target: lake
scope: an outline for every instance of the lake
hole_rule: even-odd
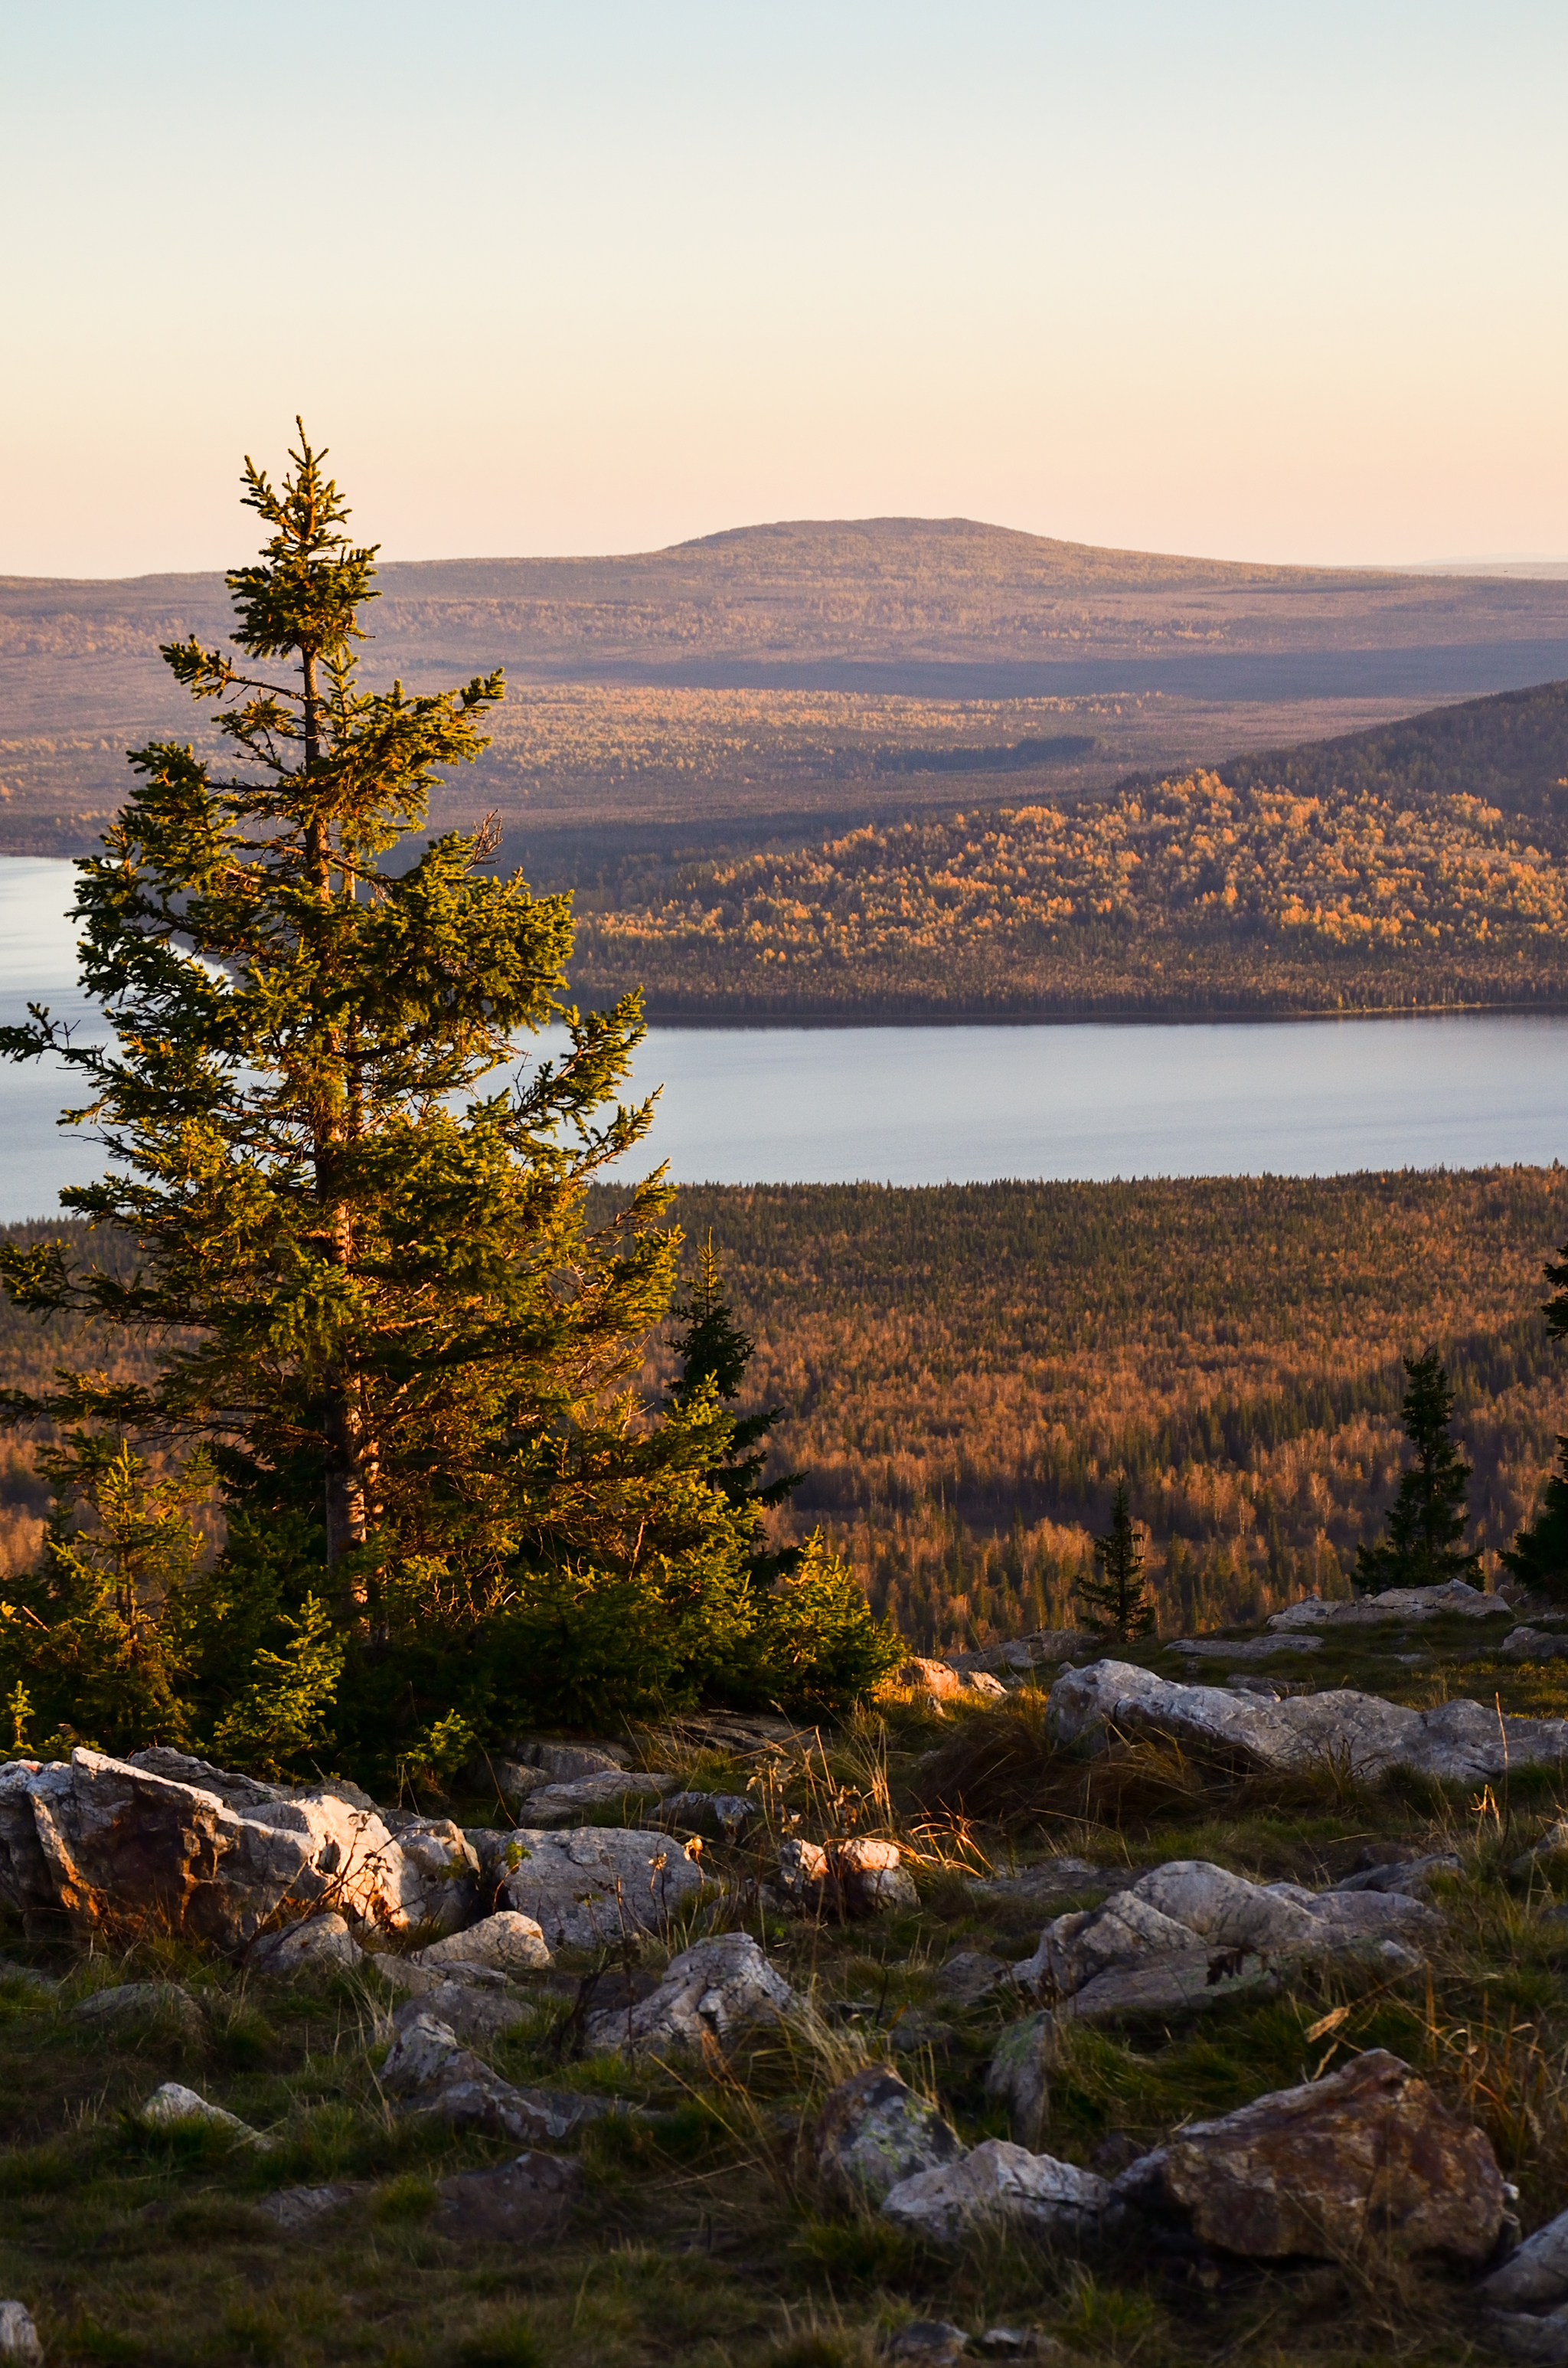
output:
[[[1245,1023],[654,1030],[638,1060],[637,1088],[664,1087],[642,1167],[663,1157],[678,1181],[942,1181],[1263,1173],[1306,1175],[1386,1168],[1551,1163],[1568,1155],[1568,1016],[1497,1014],[1390,1019]],[[0,1019],[18,1019],[29,996],[70,1017],[85,1011],[74,986],[70,864],[17,858],[0,862]],[[53,1064],[0,1065],[0,1119],[5,1141],[0,1220],[49,1214],[60,1186],[98,1172],[93,1146],[55,1129],[62,1081]]]

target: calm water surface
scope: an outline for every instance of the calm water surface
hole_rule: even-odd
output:
[[[678,1180],[934,1182],[1237,1173],[1324,1174],[1365,1168],[1459,1167],[1568,1158],[1568,1016],[1462,1016],[1436,1019],[1252,1024],[655,1030],[638,1061],[637,1089],[664,1088],[642,1168],[664,1157]],[[29,997],[70,1017],[85,1009],[74,989],[68,863],[0,860],[0,1019],[19,1019]],[[98,1172],[96,1150],[53,1124],[65,1094],[57,1067],[0,1065],[0,1220],[48,1213],[59,1186]]]

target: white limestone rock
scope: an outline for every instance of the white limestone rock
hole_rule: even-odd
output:
[[[585,2028],[585,2045],[593,2052],[620,2051],[631,2055],[701,2051],[705,2038],[724,2044],[744,2028],[787,2012],[795,2003],[794,1993],[749,1934],[731,1933],[701,1941],[675,1957],[655,1991],[627,2007],[588,2016]]]
[[[1214,2003],[1241,1988],[1274,1987],[1280,1966],[1359,1955],[1398,1973],[1419,1962],[1409,1945],[1437,1934],[1441,1920],[1419,1900],[1389,1892],[1315,1893],[1286,1883],[1260,1886],[1207,1861],[1174,1861],[1154,1870],[1095,1908],[1062,1915],[1046,1927],[1034,1955],[1015,1966],[1015,1980],[1077,2019],[1090,2021]]]
[[[1406,1624],[1441,1617],[1463,1616],[1471,1618],[1516,1617],[1509,1602],[1458,1580],[1426,1588],[1387,1589],[1374,1596],[1326,1601],[1315,1593],[1271,1615],[1267,1625],[1276,1633],[1319,1627],[1359,1627],[1396,1622]]]
[[[1564,2211],[1524,2240],[1506,2261],[1483,2280],[1476,2291],[1483,2300],[1501,2309],[1513,2310],[1560,2304],[1568,2298],[1568,2213]]]
[[[252,1946],[247,1962],[253,1971],[269,1977],[284,1978],[300,1972],[360,1971],[367,1964],[365,1953],[351,1933],[346,1918],[333,1909],[262,1937]]]
[[[537,1919],[512,1910],[501,1910],[461,1930],[449,1935],[415,1952],[409,1962],[424,1969],[437,1970],[460,1965],[488,1969],[507,1976],[548,1968],[554,1961]]]
[[[1441,1779],[1473,1782],[1499,1778],[1508,1766],[1557,1761],[1568,1754],[1568,1721],[1498,1715],[1494,1706],[1459,1699],[1422,1712],[1346,1689],[1275,1701],[1220,1688],[1178,1683],[1127,1663],[1107,1660],[1063,1673],[1051,1691],[1048,1718],[1057,1743],[1104,1742],[1109,1732],[1165,1734],[1189,1748],[1210,1748],[1270,1770],[1299,1770],[1332,1760],[1368,1780],[1397,1766]]]
[[[0,2301],[0,2362],[16,2363],[16,2368],[44,2368],[45,2351],[35,2323],[24,2304],[15,2299]]]
[[[90,2024],[123,2019],[174,2023],[191,2037],[199,2034],[204,2028],[200,2009],[190,1992],[179,1984],[148,1981],[114,1986],[93,1993],[78,2001],[70,2010],[71,2021]]]
[[[634,1932],[664,1930],[671,1916],[697,1900],[705,1882],[692,1845],[684,1847],[671,1836],[629,1829],[595,1827],[557,1833],[520,1827],[510,1839],[499,1905],[536,1920],[550,1949],[593,1950]]]
[[[952,2163],[914,2174],[892,2188],[882,2200],[881,2214],[898,2228],[945,2249],[959,2246],[979,2223],[1002,2221],[1056,2244],[1074,2245],[1099,2235],[1121,2215],[1109,2184],[1095,2174],[1003,2140],[989,2140]]]
[[[147,2127],[156,2129],[199,2125],[228,2133],[236,2143],[267,2148],[271,2142],[233,2114],[210,2101],[184,2085],[172,2081],[162,2084],[140,2109],[139,2119]]]

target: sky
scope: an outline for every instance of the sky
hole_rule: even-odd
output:
[[[233,564],[255,542],[236,495],[240,456],[281,464],[296,411],[328,447],[362,531],[392,558],[640,551],[767,518],[957,514],[1092,543],[1240,558],[1337,563],[1568,556],[1568,12],[1558,0],[535,0],[213,1],[0,0],[0,574],[113,575]]]

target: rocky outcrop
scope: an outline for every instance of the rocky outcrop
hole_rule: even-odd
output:
[[[682,1791],[665,1799],[652,1819],[663,1828],[733,1843],[739,1840],[758,1812],[756,1803],[750,1796]]]
[[[460,1967],[480,1968],[507,1976],[547,1968],[554,1962],[538,1921],[514,1910],[502,1910],[415,1952],[408,1962],[415,1966],[444,1975]]]
[[[1187,2125],[1163,2147],[1134,2163],[1114,2182],[1118,2197],[1218,2250],[1256,2259],[1355,2254],[1372,2239],[1391,2241],[1410,2253],[1436,2253],[1473,2267],[1489,2259],[1502,2227],[1506,2201],[1503,2180],[1485,2134],[1453,2121],[1412,2067],[1386,2052],[1373,2051],[1324,2079],[1269,2095],[1222,2119]]]
[[[201,2012],[195,1998],[182,1985],[154,1981],[144,1981],[115,1986],[96,1992],[82,1999],[70,2010],[72,2021],[89,2025],[122,2020],[161,2023],[175,2026],[187,2036],[198,2037],[204,2028]]]
[[[1271,1615],[1267,1625],[1277,1633],[1324,1627],[1362,1627],[1396,1622],[1406,1624],[1440,1617],[1515,1618],[1512,1606],[1500,1596],[1489,1595],[1460,1581],[1417,1588],[1392,1588],[1372,1596],[1329,1601],[1314,1594]]]
[[[82,1935],[164,1930],[235,1951],[268,1924],[334,1907],[354,1924],[395,1933],[423,1924],[449,1927],[471,1913],[477,1861],[457,1828],[412,1821],[396,1841],[377,1813],[328,1788],[299,1792],[262,1785],[165,1750],[143,1753],[123,1761],[84,1748],[67,1763],[13,1762],[0,1769],[0,1902],[20,1916],[28,1933],[45,1935],[65,1922]]]
[[[429,2112],[460,2126],[529,2146],[560,2141],[589,2120],[600,2118],[612,2109],[608,2100],[514,2086],[462,2046],[457,2032],[437,2016],[422,2010],[404,2019],[379,2076],[383,2089],[411,2112]]]
[[[367,1958],[342,1915],[330,1910],[272,1933],[265,1934],[252,1946],[247,1962],[254,1972],[269,1977],[285,1978],[301,1972],[358,1971],[366,1967]]]
[[[1129,1664],[1108,1660],[1063,1673],[1051,1689],[1048,1711],[1051,1730],[1059,1744],[1107,1743],[1114,1734],[1153,1733],[1266,1770],[1296,1770],[1331,1762],[1369,1780],[1396,1766],[1444,1780],[1469,1782],[1494,1780],[1514,1765],[1561,1762],[1568,1753],[1568,1721],[1499,1715],[1494,1706],[1460,1699],[1422,1712],[1346,1689],[1275,1701],[1225,1689],[1181,1684]]]
[[[673,1837],[622,1828],[585,1828],[560,1834],[521,1827],[509,1838],[499,1904],[536,1921],[549,1948],[594,1949],[634,1932],[663,1930],[673,1914],[695,1900],[703,1889],[704,1877],[689,1845],[684,1849]]]
[[[1514,1661],[1538,1661],[1568,1656],[1568,1634],[1522,1625],[1515,1627],[1499,1649],[1500,1656]]]
[[[853,1837],[825,1848],[804,1839],[790,1839],[778,1846],[778,1884],[782,1896],[811,1914],[858,1917],[915,1907],[919,1897],[912,1878],[903,1867],[898,1845],[864,1837]]]
[[[44,2368],[45,2351],[35,2323],[26,2306],[17,2299],[0,2301],[0,2362],[15,2363],[15,2368]]]
[[[227,2110],[215,2105],[183,2085],[172,2081],[162,2084],[141,2108],[137,2117],[146,2128],[154,2129],[203,2126],[227,2135],[236,2144],[266,2148],[271,2142]]]
[[[946,1656],[947,1666],[962,1676],[982,1672],[998,1676],[1008,1674],[1026,1676],[1040,1666],[1064,1661],[1078,1655],[1090,1656],[1098,1649],[1096,1639],[1086,1632],[1039,1630],[1021,1638]]]
[[[648,1771],[630,1772],[618,1769],[546,1785],[528,1793],[524,1807],[529,1827],[540,1831],[584,1825],[591,1816],[626,1802],[654,1804],[677,1788],[679,1780],[672,1775]]]
[[[1361,1955],[1392,1970],[1409,1970],[1417,1961],[1408,1945],[1437,1933],[1440,1919],[1421,1902],[1395,1892],[1313,1892],[1285,1883],[1260,1886],[1209,1862],[1177,1861],[1155,1869],[1096,1908],[1062,1915],[1046,1927],[1036,1952],[1014,1968],[1014,1979],[1076,2020],[1095,2021],[1210,2005],[1243,1989],[1275,1987],[1281,1969],[1304,1963]]]
[[[1077,2246],[1106,2233],[1123,2216],[1111,2186],[1097,2175],[1006,2141],[990,2139],[953,2162],[911,2175],[892,2189],[881,2201],[882,2215],[902,2230],[944,2249],[957,2247],[980,2225],[1003,2223],[1055,2245]]]
[[[878,2203],[915,2173],[931,2171],[958,2160],[963,2151],[956,2133],[937,2110],[884,2066],[870,2066],[839,2084],[827,2098],[816,2126],[814,2144],[817,2170],[826,2188],[846,2199],[864,2199]]]
[[[749,1934],[731,1933],[701,1941],[674,1958],[658,1987],[649,1995],[622,2008],[587,2016],[584,2039],[589,2051],[655,2055],[701,2051],[706,2041],[723,2045],[748,2026],[779,2016],[795,2003],[794,1993]]]

